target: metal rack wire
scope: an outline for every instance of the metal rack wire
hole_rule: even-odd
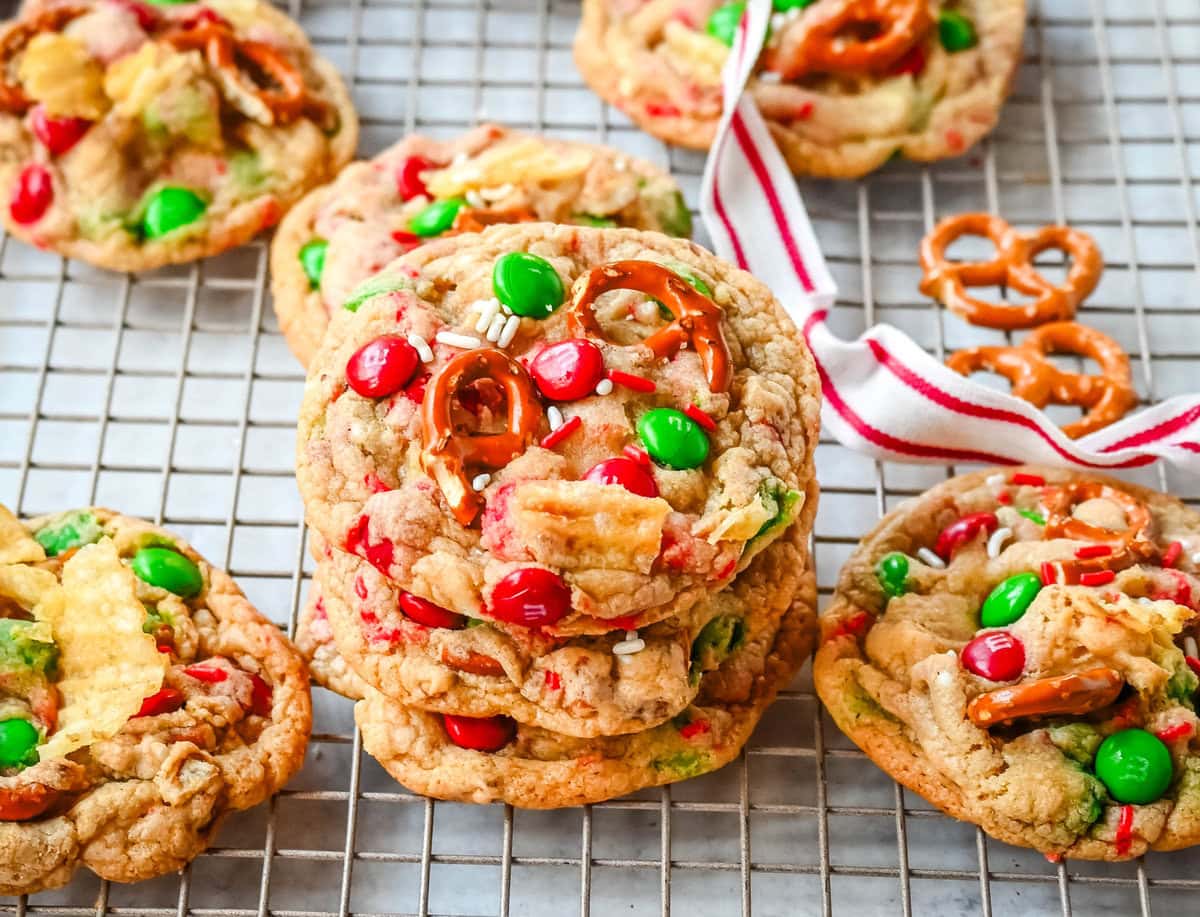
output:
[[[1172,914],[1193,913],[1200,853],[1155,855],[1133,865],[1050,864],[942,816],[878,772],[822,715],[806,675],[772,707],[744,756],[716,775],[601,805],[549,814],[438,803],[403,792],[361,750],[347,703],[318,690],[316,732],[305,771],[273,803],[231,820],[214,848],[179,875],[124,888],[81,876],[64,890],[0,904],[0,912],[23,914],[202,915],[453,914],[457,915],[756,914]],[[291,477],[293,425],[303,378],[277,331],[265,291],[267,252],[262,242],[194,266],[123,278],[69,262],[0,240],[0,499],[28,514],[96,501],[163,521],[233,572],[262,610],[290,629],[309,573],[300,508]],[[1110,266],[1084,318],[1121,339],[1132,355],[1147,402],[1195,388],[1200,359],[1200,258],[1195,175],[1200,165],[1200,9],[1194,0],[1031,0],[1026,59],[997,135],[967,157],[927,168],[897,164],[859,183],[805,183],[806,199],[843,291],[835,327],[851,336],[875,320],[896,323],[936,353],[990,337],[936,310],[915,293],[916,241],[940,214],[989,208],[1022,225],[1067,220],[1098,237]],[[575,0],[382,0],[291,2],[288,8],[352,81],[364,123],[364,152],[374,152],[407,130],[452,135],[484,116],[564,136],[599,139],[670,165],[694,201],[703,158],[653,142],[583,88],[569,57],[578,9]],[[822,597],[827,598],[842,560],[882,511],[941,479],[948,470],[877,464],[824,440],[817,461],[824,491],[814,541]],[[1161,468],[1139,472],[1139,480],[1200,501],[1200,482]]]

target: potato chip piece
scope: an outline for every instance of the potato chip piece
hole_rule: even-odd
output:
[[[18,564],[0,566],[0,597],[11,599],[26,611],[32,611],[47,591],[58,588],[58,581],[54,574],[47,570]]]
[[[69,36],[60,33],[42,32],[32,39],[19,59],[18,72],[22,87],[28,96],[44,105],[48,114],[55,117],[78,117],[96,120],[104,116],[109,104],[103,90],[103,70],[99,62],[92,58],[83,43]]]
[[[167,656],[157,651],[154,637],[142,631],[145,609],[137,598],[135,574],[122,563],[110,539],[84,547],[64,564],[61,587],[47,593],[34,611],[36,620],[49,622],[60,650],[58,687],[63,702],[58,715],[58,728],[39,749],[40,760],[64,756],[72,751],[116,734],[139,709],[144,699],[160,690],[168,664]]]
[[[470,159],[429,174],[425,182],[428,191],[436,198],[454,197],[472,190],[513,184],[550,183],[564,181],[582,174],[591,165],[592,153],[585,148],[552,149],[536,138],[525,138],[495,146]]]
[[[17,518],[4,506],[0,503],[0,564],[15,564],[45,561],[45,551],[26,531]]]

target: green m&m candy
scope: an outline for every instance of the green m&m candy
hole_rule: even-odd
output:
[[[145,237],[151,239],[158,238],[192,223],[199,219],[207,209],[207,203],[194,192],[186,188],[174,186],[167,186],[158,190],[149,200],[142,221],[142,230]]]
[[[745,2],[738,0],[718,7],[710,14],[705,26],[706,32],[727,46],[731,46],[739,23],[745,11]]]
[[[772,7],[775,12],[785,13],[793,9],[803,9],[812,4],[816,0],[773,0]]]
[[[881,558],[876,567],[876,576],[884,592],[890,597],[898,597],[907,593],[907,580],[909,572],[909,557],[902,552],[892,552]]]
[[[1139,728],[1130,728],[1110,735],[1101,744],[1095,756],[1094,766],[1097,777],[1103,782],[1112,797],[1121,803],[1143,805],[1151,803],[1159,799],[1167,789],[1173,776],[1173,767],[1170,753],[1165,744],[1153,734]]]
[[[203,577],[197,565],[184,555],[170,548],[154,546],[140,549],[134,557],[131,564],[134,573],[147,584],[163,589],[185,598],[189,598],[199,593],[203,587]]]
[[[1042,587],[1041,579],[1035,573],[1021,573],[1010,577],[998,584],[985,599],[980,615],[981,626],[985,628],[1004,627],[1016,621],[1023,616]]]
[[[319,287],[324,268],[328,246],[328,242],[323,239],[315,238],[306,243],[300,250],[298,255],[301,266],[310,283],[310,288],[315,289]]]
[[[679,411],[668,408],[656,408],[643,415],[637,422],[637,432],[649,455],[655,460],[671,468],[680,470],[698,468],[707,459],[710,447],[708,438],[698,423]]]
[[[459,212],[466,202],[463,198],[452,198],[432,202],[412,217],[409,222],[409,230],[416,235],[423,237],[435,236],[447,231],[452,227]]]
[[[0,722],[0,767],[11,768],[34,764],[38,759],[36,749],[40,739],[39,730],[27,719],[13,718]]]
[[[541,319],[546,318],[562,305],[565,297],[564,285],[555,268],[545,259],[533,254],[522,252],[511,252],[502,256],[495,262],[492,274],[493,291],[497,299],[516,315]]]
[[[976,31],[971,20],[959,12],[948,10],[941,13],[938,20],[938,31],[940,42],[945,50],[952,53],[963,51],[975,46],[977,42],[977,36]]]

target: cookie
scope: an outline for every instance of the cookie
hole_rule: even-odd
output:
[[[812,465],[818,425],[818,384],[808,349],[765,286],[690,242],[636,231],[515,223],[424,245],[371,280],[336,320],[308,375],[299,426],[296,470],[309,524],[339,549],[364,558],[402,589],[463,616],[539,628],[552,637],[634,630],[679,613],[724,587],[799,516],[814,490]],[[494,344],[481,330],[504,327]]]
[[[737,645],[773,633],[790,604],[801,575],[800,525],[765,549],[729,588],[680,616],[639,631],[615,631],[596,637],[553,639],[528,628],[484,623],[468,626],[468,620],[394,588],[366,562],[341,553],[318,567],[316,580],[340,656],[371,686],[400,703],[432,712],[479,718],[503,715],[562,734],[585,738],[645,731],[680,713],[695,697],[702,674],[715,668]]]
[[[141,271],[209,256],[244,243],[276,222],[310,188],[327,180],[352,158],[357,141],[357,118],[343,82],[332,65],[315,54],[298,24],[260,0],[207,0],[203,3],[153,5],[127,0],[52,0],[29,5],[0,31],[5,76],[0,82],[0,181],[4,202],[0,214],[8,231],[33,245],[113,270]]]
[[[1196,645],[1200,588],[1200,516],[1172,497],[1099,475],[1026,467],[959,476],[896,508],[862,543],[844,567],[833,603],[822,617],[823,640],[814,665],[815,688],[840,728],[887,773],[952,816],[975,823],[1001,841],[1079,859],[1120,860],[1200,842],[1200,755],[1195,708],[1200,668]]]
[[[414,791],[437,798],[478,803],[503,802],[522,808],[542,809],[588,804],[715,771],[735,758],[777,693],[788,685],[813,649],[816,589],[806,555],[800,587],[776,631],[746,640],[719,668],[703,677],[696,701],[671,720],[652,729],[631,735],[587,739],[573,738],[499,717],[489,720],[441,716],[406,707],[373,690],[354,709],[365,749],[399,782]]]
[[[322,589],[314,579],[298,619],[295,639],[296,645],[307,663],[312,681],[318,685],[350,699],[361,699],[366,689],[365,683],[349,665],[338,651],[324,601]]]
[[[308,675],[301,657],[285,637],[252,607],[230,578],[168,532],[104,509],[90,508],[19,523],[0,506],[0,894],[24,894],[64,885],[81,865],[107,880],[129,882],[179,870],[210,845],[225,814],[257,805],[284,785],[302,764],[312,719]]]
[[[806,4],[776,0],[767,44],[748,88],[792,170],[799,175],[841,178],[861,177],[896,156],[924,162],[960,155],[993,129],[1022,54],[1025,0],[905,0],[888,4],[866,0],[822,0]],[[586,82],[605,100],[625,112],[639,127],[666,141],[698,149],[710,147],[722,109],[721,74],[744,4],[656,0],[643,4],[622,0],[583,0],[583,17],[573,45],[576,63]],[[859,38],[845,37],[854,28]]]
[[[625,226],[687,237],[691,235],[691,216],[675,181],[654,165],[603,146],[543,138],[487,124],[447,142],[412,134],[373,158],[347,166],[332,182],[311,192],[285,217],[271,247],[272,296],[280,327],[292,351],[306,367],[320,343],[332,312],[340,307],[359,283],[426,239],[476,230],[490,224],[536,220],[597,226]]]

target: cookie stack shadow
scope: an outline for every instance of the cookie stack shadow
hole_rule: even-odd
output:
[[[812,457],[817,439],[817,385],[808,353],[765,287],[700,248],[654,233],[524,223],[432,243],[404,256],[371,281],[377,293],[334,321],[309,370],[299,432],[298,471],[316,568],[296,637],[318,683],[353,700],[364,747],[395,779],[413,791],[444,799],[545,808],[591,803],[713,771],[736,758],[765,710],[813,652],[817,591],[807,545],[818,498]],[[597,338],[611,376],[630,370],[657,382],[657,394],[608,387],[554,407],[578,430],[564,443],[540,432],[502,467],[466,472],[478,510],[467,519],[429,457],[429,399],[446,397],[443,378],[466,352],[439,345],[417,397],[365,398],[351,377],[356,355],[379,339],[468,335],[498,259],[533,251],[562,278],[564,300],[539,321],[526,318],[506,357],[519,374],[542,349],[578,338],[568,316],[594,269],[638,261],[664,273],[690,272],[719,305],[733,375],[725,391],[700,396],[701,414],[713,422],[706,459],[686,470],[650,461],[654,440],[639,420],[678,396],[680,385],[705,385],[705,371],[694,347],[673,359],[657,358],[638,342],[619,344]],[[591,474],[600,459],[627,463],[652,480],[651,492]],[[650,296],[634,274],[616,298]],[[468,399],[455,388],[447,399],[454,418]],[[782,351],[755,347],[756,334]]]

